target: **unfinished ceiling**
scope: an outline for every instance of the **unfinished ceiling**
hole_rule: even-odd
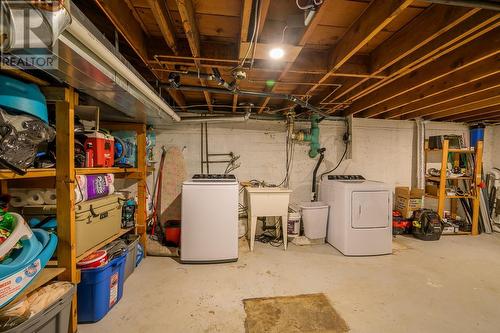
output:
[[[290,94],[300,97],[329,114],[390,119],[422,119],[456,121],[500,121],[500,12],[493,9],[476,8],[407,0],[380,0],[366,1],[344,0],[324,0],[308,25],[304,26],[304,10],[298,8],[296,0],[94,0],[97,5],[136,54],[136,58],[144,63],[160,83],[166,85],[171,72],[180,73],[181,85],[218,88],[217,82],[206,79],[203,74],[211,74],[215,66],[227,82],[233,81],[232,70],[239,66],[247,73],[246,79],[236,81],[241,90]],[[166,98],[179,110],[198,110],[244,112],[246,103],[254,103],[256,113],[274,113],[288,111],[293,104],[279,99],[195,91],[165,89]],[[268,58],[269,49],[279,44],[286,52],[281,60],[272,60]],[[313,4],[314,0],[297,0],[299,5]],[[195,72],[201,75],[183,75],[187,72]]]

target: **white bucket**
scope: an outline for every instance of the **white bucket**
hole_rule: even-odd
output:
[[[300,207],[302,211],[302,218],[304,229],[304,234],[307,238],[312,239],[318,239],[326,237],[327,229],[327,225],[329,209],[328,205],[322,202],[305,202],[301,203]]]
[[[299,236],[300,232],[300,223],[301,217],[300,213],[289,213],[288,217],[287,230],[288,238],[293,238]]]

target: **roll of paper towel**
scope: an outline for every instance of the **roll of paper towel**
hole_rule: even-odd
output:
[[[42,197],[45,204],[50,205],[55,205],[57,200],[55,199],[57,198],[55,189],[45,189],[45,190],[41,192]]]
[[[27,191],[20,190],[16,190],[14,191],[10,191],[11,198],[10,203],[13,207],[23,207],[27,205],[28,195]]]
[[[41,189],[35,189],[33,190],[28,191],[27,196],[27,205],[44,205],[43,192]]]

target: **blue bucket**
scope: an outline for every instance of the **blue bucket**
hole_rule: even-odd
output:
[[[485,125],[483,124],[478,124],[469,127],[470,133],[470,146],[472,147],[476,147],[478,141],[484,141],[484,133]]]
[[[126,254],[112,260],[106,265],[102,267],[81,270],[81,281],[78,285],[77,293],[78,297],[78,323],[84,323],[97,322],[103,318],[108,313],[111,308],[119,302],[123,294],[123,287],[125,275],[125,265],[127,254]]]

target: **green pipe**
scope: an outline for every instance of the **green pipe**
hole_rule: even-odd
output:
[[[319,125],[319,116],[315,114],[311,116],[311,124],[310,135],[306,136],[309,137],[306,141],[310,141],[310,147],[309,156],[310,158],[314,158],[318,155],[318,151],[321,147],[319,141],[319,136],[320,132]]]

